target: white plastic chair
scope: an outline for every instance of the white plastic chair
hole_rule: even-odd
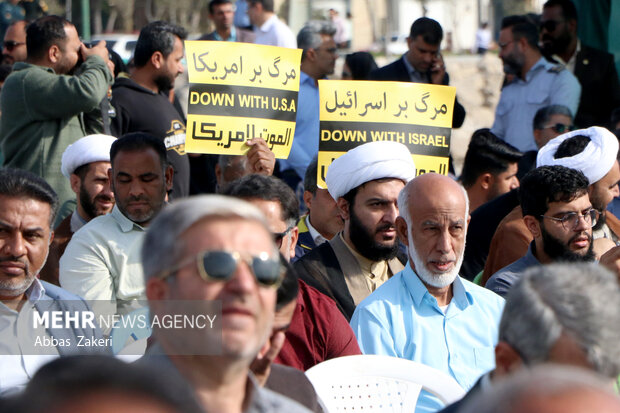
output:
[[[336,358],[320,363],[305,372],[328,412],[413,412],[420,392],[423,389],[439,398],[446,406],[464,397],[465,392],[451,376],[428,366],[409,360],[386,356],[374,355],[358,355]]]

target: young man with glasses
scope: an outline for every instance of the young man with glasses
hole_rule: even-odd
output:
[[[549,0],[544,4],[541,17],[540,36],[544,55],[550,60],[566,65],[567,70],[575,75],[582,87],[582,92],[579,105],[575,119],[575,124],[580,128],[592,126],[607,126],[613,109],[620,106],[620,83],[612,54],[594,48],[581,43],[577,35],[578,18],[576,8],[571,0]]]
[[[588,180],[582,172],[562,166],[542,166],[528,173],[521,182],[520,199],[523,216],[523,221],[533,238],[528,248],[526,255],[494,274],[486,284],[487,288],[502,296],[506,295],[511,287],[522,275],[526,269],[540,265],[563,261],[573,262],[594,260],[592,237],[592,228],[598,220],[599,212],[593,208],[588,195]]]
[[[581,171],[588,180],[588,195],[594,209],[599,212],[599,218],[593,229],[594,249],[599,257],[611,246],[618,243],[620,231],[620,221],[605,209],[618,193],[618,182],[620,178],[620,171],[616,157],[619,146],[618,141],[614,134],[603,128],[592,127],[590,128],[566,133],[552,140],[539,151],[537,161],[538,167],[545,166],[560,165]],[[524,255],[532,239],[532,235],[521,219],[521,210],[518,206],[501,222],[492,240],[482,279],[482,285],[493,274]]]

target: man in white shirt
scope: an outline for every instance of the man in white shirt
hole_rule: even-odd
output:
[[[255,27],[255,35],[256,33],[255,43],[260,44],[291,48],[297,48],[296,37],[288,26],[278,18],[274,12],[274,0],[253,0],[249,2],[247,12],[251,22]]]
[[[125,135],[114,142],[110,151],[111,167],[109,177],[114,193],[116,204],[110,214],[95,218],[75,233],[60,260],[60,283],[62,287],[88,300],[103,300],[97,304],[102,306],[94,310],[101,314],[126,314],[138,305],[137,299],[146,299],[140,257],[140,251],[146,228],[164,205],[167,190],[171,190],[173,173],[172,167],[167,162],[165,145],[162,140],[145,133],[138,132]]]
[[[33,329],[33,322],[39,317],[49,316],[49,310],[58,313],[68,311],[73,312],[88,311],[86,304],[77,297],[58,287],[37,278],[38,273],[44,265],[53,236],[52,224],[58,209],[58,197],[47,182],[31,173],[23,170],[2,168],[0,174],[0,394],[16,391],[23,387],[41,365],[55,357],[73,353],[77,350],[90,350],[86,347],[78,348],[79,337],[101,339],[100,333],[93,328],[83,328],[79,323],[63,328],[36,323]]]

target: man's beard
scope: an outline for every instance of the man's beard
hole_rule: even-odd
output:
[[[377,261],[388,260],[395,257],[398,251],[398,240],[396,237],[391,245],[377,242],[374,237],[377,232],[388,229],[394,228],[394,224],[382,224],[373,231],[366,228],[356,215],[352,204],[350,211],[349,233],[351,241],[356,250],[364,257],[372,261]]]
[[[523,63],[511,56],[509,56],[503,59],[503,70],[505,74],[510,74],[519,76],[521,74],[521,70],[523,66]]]
[[[409,255],[415,267],[415,272],[424,284],[437,288],[442,288],[450,285],[453,283],[457,276],[464,258],[464,245],[462,251],[456,262],[454,267],[451,271],[439,274],[435,274],[427,269],[426,264],[418,254],[413,242],[413,238],[410,231],[408,231],[408,241],[409,245],[408,247]]]
[[[582,235],[580,232],[570,239],[566,245],[546,231],[543,225],[541,225],[541,233],[543,241],[543,250],[553,261],[572,262],[589,262],[594,261],[595,257],[593,250],[592,234],[588,234],[590,241],[589,247],[586,253],[582,255],[572,251],[567,247],[575,238]]]
[[[174,85],[174,79],[172,79],[168,76],[162,75],[158,75],[160,76],[155,77],[154,81],[160,92],[168,93],[173,87]]]
[[[542,41],[543,51],[545,55],[550,56],[555,54],[559,54],[564,53],[568,47],[571,41],[571,37],[569,33],[565,30],[559,37],[555,38],[549,35],[542,35]]]
[[[82,208],[87,216],[83,217],[89,220],[94,218],[98,216],[106,214],[108,211],[97,209],[96,205],[96,201],[100,200],[108,202],[114,202],[113,198],[103,195],[97,195],[91,200],[90,194],[89,194],[84,185],[80,186],[79,198]]]

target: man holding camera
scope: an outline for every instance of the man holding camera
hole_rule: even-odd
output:
[[[103,41],[90,49],[80,42],[75,26],[63,18],[56,16],[45,16],[28,25],[26,38],[27,60],[15,64],[13,73],[6,79],[0,103],[2,114],[0,122],[0,150],[4,156],[3,166],[25,169],[45,179],[57,193],[61,204],[75,197],[68,180],[60,173],[62,153],[68,145],[88,134],[101,133],[103,125],[99,104],[106,95],[113,78],[109,65],[108,52]],[[80,74],[72,75],[81,60]]]

